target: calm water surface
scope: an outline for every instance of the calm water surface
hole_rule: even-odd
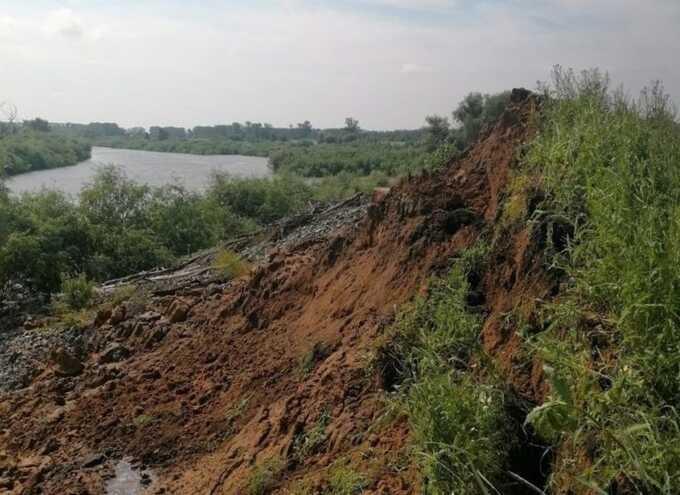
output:
[[[8,187],[15,193],[34,192],[44,187],[60,190],[76,196],[83,186],[91,182],[97,170],[104,166],[113,164],[123,169],[128,177],[138,182],[154,186],[160,186],[179,181],[191,190],[198,191],[203,190],[208,184],[213,171],[225,172],[240,177],[263,177],[271,175],[265,158],[234,155],[216,155],[208,156],[93,147],[91,159],[74,166],[33,172],[12,177],[7,182]]]

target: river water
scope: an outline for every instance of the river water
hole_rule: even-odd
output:
[[[17,193],[38,191],[44,187],[59,190],[75,196],[79,193],[83,186],[91,182],[98,169],[107,165],[115,165],[121,168],[128,177],[138,182],[154,186],[159,186],[179,182],[192,191],[201,191],[207,186],[214,171],[225,172],[238,177],[263,177],[271,175],[266,158],[235,155],[195,155],[93,147],[91,159],[73,166],[27,173],[12,177],[7,180],[7,185],[12,192]]]

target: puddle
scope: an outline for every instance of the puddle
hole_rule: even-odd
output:
[[[148,472],[136,470],[131,464],[129,459],[124,459],[116,463],[114,477],[107,481],[105,488],[106,495],[143,495],[146,489],[154,479]]]

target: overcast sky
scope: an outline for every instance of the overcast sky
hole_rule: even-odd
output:
[[[677,102],[680,89],[680,0],[204,0],[197,2],[186,0],[0,0],[0,101],[9,100],[19,108],[21,118],[43,117],[53,121],[115,121],[125,126],[158,124],[188,126],[250,120],[270,122],[279,127],[308,119],[317,127],[340,127],[347,116],[355,116],[364,128],[420,128],[427,113],[448,114],[468,91],[492,92],[519,86],[534,88],[537,80],[545,80],[554,64],[577,68],[601,67],[633,93],[652,79],[662,79]]]

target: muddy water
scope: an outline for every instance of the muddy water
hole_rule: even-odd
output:
[[[75,196],[87,183],[91,182],[98,170],[107,165],[117,165],[133,180],[153,186],[161,186],[179,181],[192,191],[201,191],[207,186],[214,171],[224,172],[241,177],[265,177],[271,174],[266,158],[235,155],[214,155],[210,156],[170,153],[93,147],[91,159],[73,166],[33,172],[16,176],[7,180],[7,185],[12,192],[17,193],[38,191],[44,187],[60,190]]]

